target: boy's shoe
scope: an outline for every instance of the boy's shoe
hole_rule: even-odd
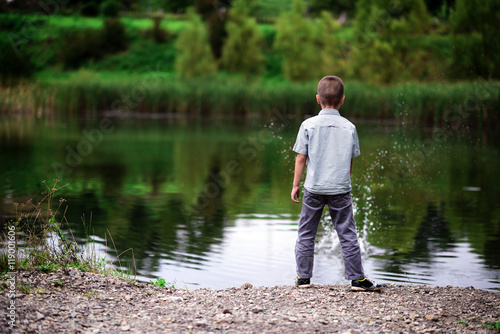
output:
[[[295,280],[295,283],[296,287],[301,288],[307,288],[311,287],[310,280],[310,278],[300,278],[298,275]]]
[[[364,279],[360,280],[352,280],[351,285],[351,290],[354,291],[378,291],[382,289],[382,285],[378,284],[377,284],[373,281],[372,281],[365,277]]]

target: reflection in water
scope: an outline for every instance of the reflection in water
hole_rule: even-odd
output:
[[[90,236],[95,245],[104,245],[107,232],[112,236],[118,255],[132,247],[139,278],[146,281],[159,277],[179,282],[179,286],[223,288],[249,282],[256,285],[291,284],[295,269],[293,250],[300,207],[289,200],[293,161],[290,150],[295,138],[296,126],[266,132],[266,137],[259,137],[265,126],[236,126],[227,124],[195,126],[136,120],[117,124],[116,130],[106,136],[80,164],[64,176],[63,182],[70,184],[60,192],[70,205],[66,214],[76,237],[83,242]],[[461,134],[435,140],[435,134],[404,129],[359,125],[358,130],[363,154],[355,160],[353,174],[353,202],[367,274],[382,282],[469,285],[485,288],[500,287],[500,190],[500,177],[496,170],[500,160],[493,136],[487,145],[473,135]],[[3,163],[0,167],[0,211],[3,218],[12,215],[12,202],[39,196],[41,180],[54,178],[52,162],[64,162],[67,147],[79,142],[82,129],[92,129],[92,123],[84,122],[55,131],[40,124],[15,136],[0,132],[0,146]],[[337,238],[326,215],[318,236],[314,283],[345,283]],[[135,268],[130,250],[121,256],[123,267]],[[108,241],[106,251],[112,259],[116,251]]]

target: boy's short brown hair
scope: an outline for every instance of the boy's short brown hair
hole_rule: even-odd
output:
[[[343,82],[339,77],[335,76],[325,76],[319,81],[317,90],[320,101],[323,106],[334,107],[338,107],[344,95],[344,86]]]

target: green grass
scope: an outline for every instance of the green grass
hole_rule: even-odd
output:
[[[46,20],[47,23],[40,29],[40,31],[53,32],[58,30],[75,29],[85,29],[90,28],[95,29],[99,29],[103,27],[103,17],[85,17],[77,15],[69,16],[55,15],[43,16],[31,14],[29,15],[21,15],[24,17],[36,20]],[[120,19],[128,30],[136,30],[143,31],[151,29],[153,26],[153,21],[151,18],[143,17],[131,17],[123,16]],[[183,29],[187,22],[181,17],[178,18],[170,16],[166,16],[162,21],[161,28],[171,32],[178,32]],[[269,23],[260,23],[259,27],[263,33],[264,33],[274,30],[274,25]],[[13,15],[11,14],[0,14],[0,18],[7,15]]]
[[[498,331],[500,331],[500,323],[497,321],[495,322],[488,323],[482,326],[485,328],[487,328],[492,329]]]
[[[97,29],[103,27],[103,21],[102,17],[65,16],[55,15],[53,16],[49,16],[47,28],[66,29],[79,29],[92,28]],[[151,18],[144,18],[122,17],[121,20],[125,25],[127,29],[142,30],[147,30],[153,28],[153,22]],[[161,28],[171,31],[180,31],[186,23],[183,19],[166,18],[162,20]]]
[[[17,287],[18,289],[23,292],[23,293],[28,294],[31,292],[31,285],[29,283],[21,282],[17,285]]]
[[[56,286],[62,287],[63,285],[63,284],[62,280],[55,280],[51,282]]]
[[[175,287],[174,283],[170,283],[165,281],[165,279],[159,278],[155,281],[150,281],[150,284],[154,285],[152,286],[164,287],[168,287],[174,289],[175,289]]]

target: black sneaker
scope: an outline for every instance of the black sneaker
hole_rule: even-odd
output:
[[[360,280],[352,280],[351,285],[351,290],[354,291],[378,291],[382,289],[382,285],[378,284],[377,284],[373,281],[372,281],[365,277],[364,279]]]
[[[310,280],[310,278],[300,278],[298,275],[297,278],[295,280],[295,286],[299,288],[307,288],[311,287]]]

